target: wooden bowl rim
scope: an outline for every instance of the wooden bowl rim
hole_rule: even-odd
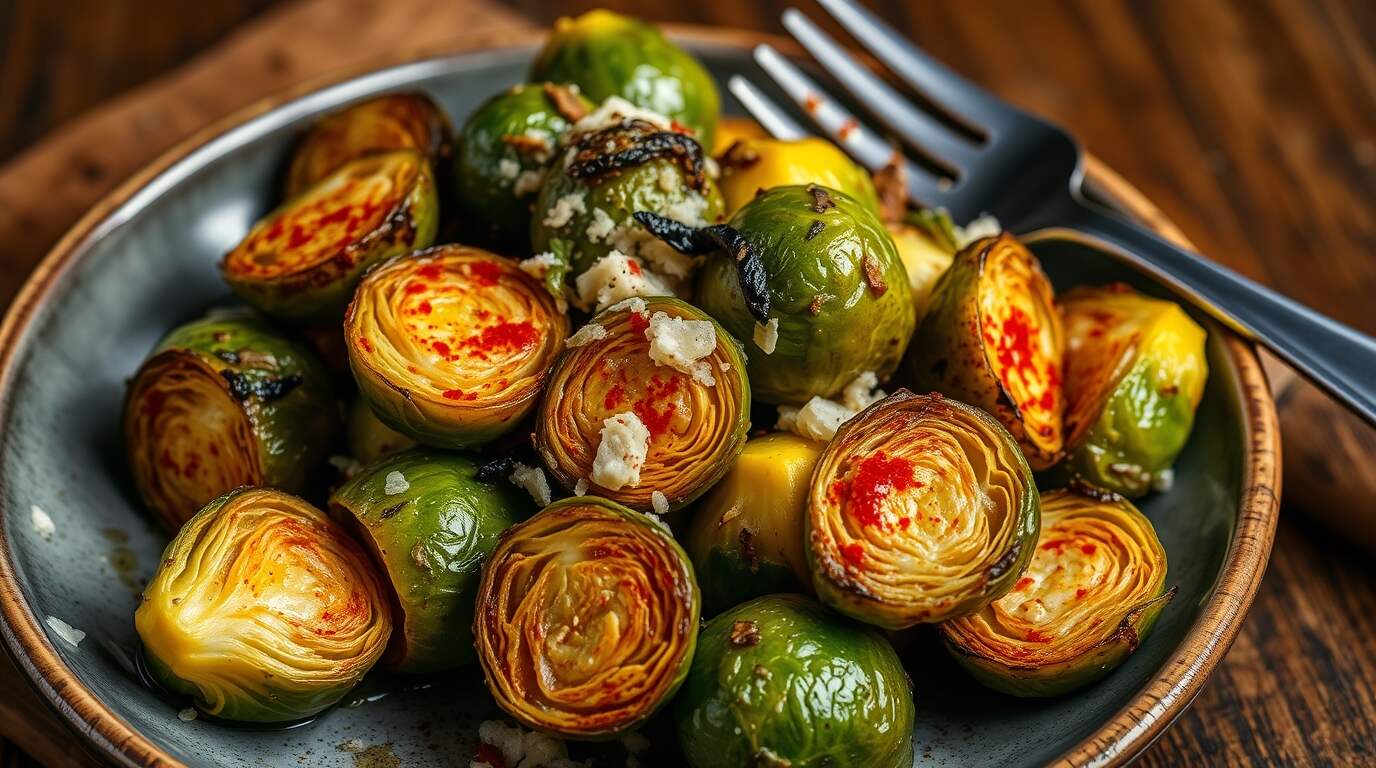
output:
[[[1226,329],[1225,348],[1236,369],[1249,449],[1244,459],[1241,511],[1214,592],[1176,651],[1152,680],[1117,714],[1052,764],[1059,766],[1119,766],[1127,764],[1163,733],[1196,696],[1239,632],[1242,620],[1259,587],[1273,542],[1279,509],[1279,428],[1268,383],[1252,344]],[[72,226],[29,275],[0,324],[0,417],[10,408],[14,363],[34,314],[45,305],[54,286],[102,234],[108,218],[160,175],[218,137],[297,98],[382,70],[467,54],[538,45],[547,32],[541,28],[516,28],[457,40],[441,48],[406,48],[348,73],[316,78],[241,108],[174,145],[98,201]],[[115,714],[87,689],[57,654],[24,599],[10,559],[4,526],[0,526],[0,634],[10,655],[57,712],[107,756],[126,766],[168,768],[184,766]],[[1171,240],[1190,245],[1181,231],[1144,194],[1091,155],[1086,162],[1086,181],[1101,196]],[[803,56],[793,40],[754,31],[665,23],[669,35],[691,44],[748,48],[765,42],[792,56]]]

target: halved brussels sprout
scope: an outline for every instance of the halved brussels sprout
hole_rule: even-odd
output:
[[[813,136],[791,140],[767,138],[739,140],[720,156],[721,175],[718,185],[725,201],[727,214],[731,215],[753,199],[759,191],[781,186],[815,184],[846,193],[879,217],[880,213],[879,201],[874,184],[869,173],[828,140]]]
[[[737,338],[747,339],[750,377],[756,398],[769,403],[804,403],[814,396],[832,397],[863,373],[872,372],[884,380],[896,370],[915,324],[908,280],[891,238],[874,213],[849,195],[813,185],[777,187],[766,191],[741,208],[726,226],[699,231],[719,243],[682,242],[675,246],[711,252],[696,281],[695,301]]]
[[[890,629],[937,622],[972,613],[1010,590],[1032,557],[1039,524],[1039,500],[1027,462],[1009,433],[984,411],[938,395],[919,396],[902,390],[876,403],[843,425],[821,456],[811,482],[806,532],[814,586],[823,602],[852,617]]]
[[[696,505],[685,543],[703,592],[705,614],[710,615],[754,597],[772,593],[811,591],[811,579],[802,538],[809,482],[824,444],[791,434],[777,433],[749,439],[729,472]]]
[[[645,516],[598,497],[574,497],[555,502],[530,519],[506,531],[483,569],[473,630],[487,685],[500,707],[528,727],[577,739],[604,739],[634,728],[670,699],[681,684],[692,660],[700,613],[698,588],[686,555],[665,528]]]
[[[691,670],[675,705],[679,741],[692,768],[736,768],[740,766],[866,768],[907,768],[914,759],[912,736],[915,713],[910,681],[890,643],[877,632],[832,613],[809,598],[799,595],[770,595],[736,606],[708,622],[699,636]]]
[[[471,631],[481,567],[503,531],[534,512],[529,496],[504,480],[484,482],[477,479],[478,465],[468,456],[417,448],[369,465],[338,490],[330,498],[330,511],[339,519],[350,522],[389,579],[397,611],[394,617],[396,625],[384,663],[404,673],[421,673],[449,669],[475,660]]]
[[[325,456],[338,419],[328,372],[309,348],[284,338],[247,312],[219,314],[189,323],[170,332],[155,348],[130,382],[123,409],[122,428],[130,468],[145,505],[173,532],[209,501],[232,489],[247,485],[269,485],[293,492],[304,490],[311,472]]]
[[[1031,564],[1009,593],[974,614],[941,624],[941,633],[954,657],[983,685],[1023,698],[1060,695],[1102,678],[1137,649],[1176,590],[1166,590],[1167,558],[1150,522],[1131,503],[1112,494],[1060,490],[1043,495],[1041,533]]]
[[[898,254],[905,267],[918,325],[926,314],[932,293],[939,279],[953,263],[956,251],[921,228],[905,222],[889,222],[885,225],[893,240]]]
[[[597,102],[617,95],[638,106],[666,116],[690,130],[701,145],[712,148],[721,101],[713,78],[694,57],[668,39],[652,24],[599,8],[575,18],[561,17],[532,65],[528,80],[577,85],[585,96]]]
[[[1068,338],[1065,381],[1067,442],[1070,452],[1065,465],[1070,474],[1098,487],[1133,497],[1145,495],[1152,487],[1169,487],[1171,466],[1188,439],[1208,374],[1205,346],[1206,332],[1174,303],[1137,294],[1123,284],[1097,288],[1078,288],[1065,293],[1060,302]]]
[[[367,156],[345,166],[260,220],[238,246],[226,255],[219,266],[223,277],[238,296],[268,314],[293,321],[336,322],[366,269],[392,256],[428,246],[436,235],[439,210],[430,163],[417,152],[407,150]]]
[[[391,260],[371,272],[361,284],[344,318],[351,366],[362,394],[382,423],[422,443],[447,448],[476,447],[507,432],[534,407],[550,367],[568,333],[568,320],[542,283],[509,260],[481,250],[458,245],[446,245]]]
[[[918,388],[938,391],[992,413],[1018,440],[1034,470],[1048,468],[1060,458],[1064,446],[1062,372],[1064,333],[1049,282],[1032,253],[1009,234],[979,239],[961,251],[936,285],[926,314],[908,353],[910,369]]]
[[[456,168],[458,193],[468,221],[491,242],[510,245],[513,253],[527,253],[532,204],[562,136],[574,122],[585,115],[594,105],[569,87],[546,84],[519,84],[485,102],[467,121],[460,132]]]
[[[347,443],[350,457],[364,465],[370,464],[380,459],[397,454],[416,445],[415,440],[392,429],[378,419],[364,398],[360,397],[355,399],[350,408],[346,425]]]
[[[610,106],[598,111],[607,112],[608,126],[577,129],[564,156],[546,175],[531,217],[531,241],[535,253],[566,251],[570,284],[615,250],[637,261],[636,277],[643,268],[653,271],[663,284],[656,290],[639,291],[641,295],[668,295],[679,292],[696,267],[696,261],[673,250],[648,233],[632,215],[641,210],[661,214],[687,225],[699,226],[717,221],[722,212],[721,197],[714,182],[706,175],[702,147],[693,139],[637,117],[625,116]],[[579,283],[580,294],[589,292]]]
[[[700,310],[673,298],[627,299],[596,316],[568,342],[568,348],[556,361],[537,420],[536,443],[550,472],[568,489],[583,483],[593,492],[643,512],[676,509],[698,497],[726,473],[744,444],[749,425],[751,390],[739,344]]]
[[[341,527],[305,501],[274,489],[237,489],[213,501],[188,521],[168,546],[156,575],[145,589],[134,619],[151,675],[169,690],[190,696],[199,711],[226,720],[265,723],[289,722],[312,716],[339,701],[383,655],[392,627],[387,597],[366,554]]]
[[[447,169],[452,151],[452,126],[443,109],[424,93],[398,93],[380,96],[354,105],[324,117],[311,128],[294,151],[286,188],[286,197],[293,197],[305,191],[349,163],[368,155],[400,150],[414,150],[429,160],[434,170]]]

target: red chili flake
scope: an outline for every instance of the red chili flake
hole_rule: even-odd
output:
[[[460,401],[469,401],[477,399],[478,395],[475,393],[466,393],[458,389],[451,389],[443,392],[442,395],[445,399]]]
[[[417,273],[420,277],[431,280],[439,279],[441,275],[441,267],[439,264],[431,263],[418,268]]]
[[[489,287],[497,285],[501,275],[501,268],[495,263],[488,261],[476,261],[468,264],[470,274],[480,287]]]
[[[1026,639],[1028,642],[1041,643],[1049,642],[1052,638],[1051,636],[1043,632],[1037,630],[1033,630],[1028,632]]]
[[[644,395],[636,401],[632,408],[633,412],[640,418],[653,438],[661,436],[667,432],[678,409],[674,396],[679,392],[682,384],[681,377],[673,374],[664,379],[655,374],[646,384]]]
[[[312,238],[311,234],[299,225],[293,225],[287,244],[287,248],[298,248],[310,242]]]
[[[358,342],[358,346],[366,352],[372,353],[373,349],[371,342],[365,337],[359,337]]]
[[[649,322],[648,318],[644,313],[636,312],[631,312],[628,322],[632,331],[636,333],[643,333],[649,326]]]
[[[481,359],[486,359],[486,353],[511,350],[523,351],[532,347],[539,342],[539,332],[531,321],[503,322],[483,329],[481,333],[471,337],[462,342],[462,346],[472,351]]]
[[[1075,595],[1076,599],[1081,599],[1087,594],[1088,590],[1084,588],[1077,588]]]
[[[1012,307],[999,329],[986,329],[986,338],[996,343],[996,358],[1005,373],[1005,383],[1009,372],[1016,371],[1025,379],[1031,374],[1035,374],[1033,347],[1034,329],[1025,313],[1019,307]]]
[[[1096,545],[1092,544],[1085,544],[1080,547],[1082,553],[1086,555],[1093,555],[1097,550]]]
[[[432,305],[428,300],[424,300],[417,306],[417,311],[422,314],[427,315],[431,314],[432,310]]]
[[[675,120],[671,120],[670,127],[672,131],[678,133],[690,136],[694,136],[695,132],[693,129]]]
[[[848,502],[847,513],[864,525],[877,526],[887,531],[893,527],[884,519],[880,509],[881,502],[893,491],[904,491],[919,487],[915,479],[913,463],[904,457],[890,456],[881,451],[865,458],[854,469],[847,484],[836,488],[839,496]]]
[[[443,357],[448,358],[451,353],[451,349],[447,343],[440,341],[436,341],[432,343],[432,347],[436,353]]]
[[[143,416],[150,418],[156,418],[161,412],[165,403],[166,395],[163,391],[155,389],[148,391],[140,407],[140,411]]]
[[[904,530],[908,529],[912,522],[911,518],[906,517],[898,520],[899,527]]]
[[[841,546],[840,550],[842,556],[849,562],[855,565],[859,565],[863,563],[864,557],[864,548],[858,543],[852,543]]]
[[[1095,327],[1090,329],[1089,334],[1091,338],[1101,338],[1104,332],[1104,329],[1100,327]]]
[[[490,318],[492,314],[489,310],[479,308],[474,311],[474,316],[479,320],[486,320]]]
[[[167,449],[164,449],[159,458],[159,461],[162,466],[168,469],[177,470],[178,466]]]
[[[1015,584],[1014,591],[1022,591],[1033,584],[1035,582],[1029,577],[1023,577]]]
[[[1063,539],[1054,539],[1041,544],[1039,548],[1043,550],[1049,550],[1053,549],[1058,550],[1062,549],[1068,542]]]
[[[427,284],[419,282],[412,282],[407,285],[404,292],[408,295],[413,295],[425,292],[430,289]]]
[[[627,263],[627,268],[630,273],[635,276],[638,276],[642,275],[642,269],[639,263],[630,259]]]
[[[620,383],[616,383],[605,393],[603,405],[606,410],[612,410],[617,408],[624,402],[625,394],[625,387]]]

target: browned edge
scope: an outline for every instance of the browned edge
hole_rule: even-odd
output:
[[[1246,610],[1257,592],[1274,538],[1279,502],[1279,434],[1273,401],[1253,346],[1229,332],[1225,344],[1238,376],[1249,450],[1245,459],[1242,509],[1214,592],[1180,646],[1161,671],[1127,706],[1056,763],[1063,766],[1118,766],[1126,764],[1155,739],[1190,703],[1237,635]],[[242,109],[181,141],[96,203],[49,252],[29,276],[0,323],[0,415],[6,410],[22,333],[103,220],[164,171],[223,132],[308,93],[346,81],[375,70],[441,56],[539,44],[546,31],[520,28],[463,39],[443,49],[403,49],[349,74],[317,78]],[[168,768],[183,765],[129,726],[83,686],[78,677],[62,662],[23,598],[10,560],[4,527],[0,525],[0,611],[6,643],[25,650],[16,661],[44,697],[84,736],[123,765]],[[1169,239],[1188,245],[1184,236],[1152,203],[1127,182],[1092,157],[1087,162],[1088,181],[1101,194]],[[768,42],[792,57],[801,53],[791,40],[744,30],[703,28],[689,25],[665,25],[671,36],[689,43],[745,48]]]

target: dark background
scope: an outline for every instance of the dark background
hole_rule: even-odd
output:
[[[926,49],[1006,97],[1068,125],[1087,147],[1152,198],[1206,254],[1369,333],[1376,333],[1376,2],[1369,0],[969,0],[872,3]],[[1269,571],[1239,639],[1193,706],[1144,758],[1142,764],[1376,765],[1376,573],[1372,557],[1305,515],[1306,487],[1287,478],[1286,501]],[[0,0],[0,165],[81,113],[183,63],[279,3],[269,0]],[[608,2],[602,5],[649,18],[779,31],[776,18],[786,3],[719,0]],[[512,0],[512,7],[541,22],[594,5],[563,0]],[[0,766],[30,766],[28,759],[0,740]],[[1373,472],[1369,450],[1352,466],[1329,467],[1318,473]],[[1376,519],[1376,500],[1355,497],[1346,503]]]

